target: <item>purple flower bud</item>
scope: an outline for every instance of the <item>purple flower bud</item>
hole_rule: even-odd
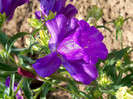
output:
[[[22,69],[23,68],[18,68],[18,70],[17,70],[19,75],[27,77],[34,78],[35,77],[34,74],[31,73]]]
[[[66,16],[68,20],[69,19],[72,18],[74,16],[78,13],[77,9],[72,5],[70,4],[65,7],[66,0],[37,0],[40,1],[41,4],[40,9],[41,7],[42,17],[44,15],[48,16],[50,11],[52,11],[54,14],[56,12],[58,14],[62,14]],[[40,19],[41,17],[41,13],[40,15],[37,11],[35,14],[37,19]],[[70,0],[72,1],[74,0]]]

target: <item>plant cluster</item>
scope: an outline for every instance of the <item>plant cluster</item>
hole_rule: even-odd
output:
[[[101,9],[96,6],[92,6],[88,11],[88,15],[85,20],[79,20],[74,17],[78,12],[76,8],[71,4],[65,5],[66,0],[38,0],[40,3],[40,11],[36,11],[34,16],[28,19],[29,25],[36,29],[33,33],[20,32],[16,34],[9,38],[2,30],[2,26],[4,23],[4,21],[9,21],[12,19],[14,12],[17,7],[29,2],[29,0],[1,0],[0,3],[0,99],[47,99],[47,94],[51,91],[57,91],[57,87],[58,88],[71,93],[72,99],[103,99],[103,94],[107,93],[108,99],[133,99],[133,86],[132,88],[133,80],[133,61],[131,61],[130,53],[133,51],[132,47],[123,48],[122,35],[122,27],[125,21],[131,18],[124,19],[122,16],[118,16],[118,18],[112,21],[108,22],[101,26],[97,25],[97,21],[101,18],[103,13]],[[116,39],[117,41],[120,34],[121,46],[120,50],[115,49],[109,54],[106,45],[102,42],[104,37],[98,28],[104,28],[111,32],[111,30],[107,27],[105,25],[111,23],[113,23],[116,29]],[[28,35],[25,48],[18,48],[13,45],[17,40],[26,35]],[[78,89],[78,84],[86,85],[84,91]],[[66,82],[66,88],[62,87],[59,84],[62,82]]]

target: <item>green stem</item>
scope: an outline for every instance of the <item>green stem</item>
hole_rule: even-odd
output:
[[[123,44],[122,33],[121,29],[120,28],[120,33],[121,45],[122,50],[123,48]]]
[[[15,73],[13,71],[10,78],[10,85],[9,96],[14,96],[12,97],[16,96],[14,94],[14,87],[15,77]]]
[[[107,27],[103,25],[98,25],[100,26],[96,26],[96,28],[103,28],[107,29],[111,34],[113,32]]]
[[[18,66],[21,67],[23,69],[32,73],[44,81],[49,83],[63,90],[71,93],[83,98],[87,99],[87,98],[81,95],[71,91],[59,86],[60,85],[55,85],[57,84],[53,83],[50,81],[44,78],[39,75],[34,71],[26,68],[20,65]]]
[[[49,77],[52,79],[62,81],[67,82],[71,80],[71,78],[65,77],[57,74],[53,74]],[[96,86],[96,83],[92,82],[89,86],[94,86],[92,87]],[[78,84],[82,84],[84,83],[78,82],[74,80],[75,83]]]
[[[8,53],[5,49],[5,53],[6,53],[8,57],[10,57],[13,62],[16,63],[16,62],[13,57],[9,54]]]
[[[54,74],[53,73],[50,77],[51,79],[56,80],[67,82],[71,80],[71,79],[60,75]],[[42,80],[42,77],[37,74],[32,68],[32,70],[24,67],[20,65],[17,65],[23,69],[32,73],[40,78],[40,76]],[[90,84],[88,85],[90,86],[96,86],[97,84],[93,82]],[[75,81],[76,84],[83,84],[83,83]]]
[[[24,76],[19,83],[15,92],[15,96],[21,87],[24,80]]]
[[[38,91],[34,97],[34,99],[37,99],[38,96],[42,90],[42,87],[43,89],[46,84],[45,81]]]
[[[87,98],[81,95],[71,91],[59,86],[60,85],[55,85],[57,84],[50,82],[52,81],[47,80],[44,78],[38,75],[38,76],[46,82],[47,82],[63,90],[71,93],[83,98],[87,99]]]
[[[116,83],[117,84],[119,84],[121,80],[121,78],[123,74],[120,70],[119,73],[118,79]]]
[[[71,91],[59,86],[60,85],[55,85],[57,84],[50,82],[52,81],[47,80],[39,75],[32,69],[32,70],[24,67],[19,64],[17,64],[17,66],[22,68],[23,69],[32,73],[43,80],[44,81],[49,83],[63,90],[71,93],[83,98],[87,99],[87,98],[81,95]],[[52,78],[57,77],[58,81],[60,78],[61,82],[62,80],[66,81],[65,79],[67,79],[67,81],[69,80],[71,79],[61,76],[60,77],[58,76],[53,75],[51,78]],[[57,78],[55,78],[55,79],[56,79]],[[62,78],[62,79],[61,80],[61,78]]]

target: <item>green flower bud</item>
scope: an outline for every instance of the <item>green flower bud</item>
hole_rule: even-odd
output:
[[[6,51],[5,50],[5,49],[4,45],[0,42],[0,52]]]
[[[44,15],[45,20],[48,21],[46,20],[51,20],[51,19],[55,18],[56,14],[56,12],[54,13],[50,11],[49,15],[47,16]]]
[[[105,73],[103,74],[99,77],[98,83],[102,86],[105,87],[113,82],[112,81]]]
[[[116,67],[121,67],[122,65],[122,64],[121,60],[117,60],[116,65]]]
[[[96,19],[97,22],[103,14],[103,10],[99,8],[95,5],[94,4],[90,10],[89,8],[88,18],[92,17]]]
[[[7,96],[5,93],[5,99],[15,99],[13,97]]]
[[[26,42],[25,46],[26,48],[30,46],[30,44],[33,44],[35,42],[31,42],[30,39],[31,38],[26,38]],[[36,51],[39,51],[40,49],[39,45],[37,44],[36,44],[32,46],[32,49]]]
[[[96,98],[100,98],[102,94],[100,90],[98,88],[94,93],[94,97]]]
[[[133,99],[133,92],[132,88],[129,88],[126,86],[122,87],[120,87],[118,91],[117,90],[116,95],[117,99]]]
[[[117,29],[121,27],[123,25],[124,21],[123,17],[120,15],[119,14],[118,18],[116,18],[114,22],[115,26]]]
[[[48,44],[50,37],[46,32],[45,30],[40,30],[39,35],[40,33],[40,43],[45,46],[48,46]]]
[[[29,25],[30,25],[35,28],[40,29],[41,28],[45,28],[43,26],[43,22],[33,17],[34,18],[29,18],[28,21]]]
[[[97,24],[96,23],[96,19],[92,17],[90,17],[87,22],[88,24],[89,22],[90,26],[96,26]]]

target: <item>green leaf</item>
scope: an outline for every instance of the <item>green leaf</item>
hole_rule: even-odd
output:
[[[5,46],[6,43],[8,39],[7,35],[4,33],[3,34],[0,30],[0,42]]]
[[[120,35],[120,33],[121,33],[119,29],[117,29],[116,32],[116,40],[118,40],[118,35]]]
[[[13,71],[10,78],[10,86],[9,90],[10,88],[9,92],[9,96],[14,96],[12,97],[16,96],[14,94],[14,89],[15,77],[15,73]]]
[[[3,99],[3,94],[5,93],[1,92],[0,93],[0,99]]]
[[[35,36],[36,33],[40,31],[40,29],[36,29],[32,34],[32,36]]]
[[[41,93],[40,94],[40,99],[46,99],[46,97],[48,93],[51,86],[52,85],[46,82],[43,88],[42,89]]]
[[[109,76],[111,76],[112,81],[115,82],[117,81],[117,75],[115,67],[115,63],[112,65],[107,65],[104,70],[107,74]]]
[[[0,92],[4,92],[5,87],[6,88],[4,84],[1,82],[0,83]]]
[[[1,28],[3,24],[6,19],[6,13],[0,13],[0,31],[1,29]]]
[[[23,51],[28,49],[26,48],[17,48],[13,46],[11,49],[11,52],[15,54],[16,55],[17,55]]]
[[[30,48],[28,48],[26,53],[29,53],[31,51],[33,46],[37,44],[39,44],[39,42],[35,42],[28,47]]]
[[[32,60],[30,57],[28,57],[22,55],[18,55],[18,57],[20,57],[27,61],[31,64],[33,64],[37,61]]]
[[[27,53],[27,49],[23,50],[23,51],[18,54],[21,55],[22,55]]]
[[[67,86],[68,84],[68,90],[69,90],[76,93],[77,94],[79,94],[79,91],[74,81],[70,80],[69,79]],[[72,94],[71,95],[72,99],[78,99],[80,97],[78,95]]]
[[[88,98],[89,99],[89,96],[84,92],[80,91],[80,93],[79,94],[85,97],[86,97],[86,99]]]
[[[122,83],[126,85],[128,83],[130,83],[132,86],[133,82],[132,84],[133,77],[133,73],[131,74],[130,74],[125,77],[121,80],[121,84]]]
[[[6,80],[8,76],[11,76],[12,71],[0,71],[0,81],[5,83]],[[15,80],[19,81],[21,77],[16,71],[15,76]]]
[[[112,95],[116,94],[115,93],[113,89],[104,90],[104,89],[99,88],[100,91],[104,93],[108,93]]]
[[[133,18],[131,17],[127,17],[129,18],[125,18],[124,21],[124,22],[127,21],[127,20]]]
[[[69,80],[68,85],[72,91],[73,91],[78,93],[79,91],[74,81],[73,80]]]
[[[28,80],[28,78],[23,78],[26,80],[24,80],[22,85],[23,85],[22,89],[24,93],[27,98],[28,99],[32,99],[32,95],[30,89],[30,85],[29,87],[30,84]]]
[[[115,50],[112,52],[108,54],[108,58],[105,60],[110,59],[114,58],[116,60],[117,59],[121,59],[124,55],[124,54],[128,52],[126,51],[128,51],[130,47],[128,47],[121,50],[117,50],[119,51]]]
[[[18,38],[23,37],[25,35],[30,35],[31,37],[31,34],[24,32],[20,32],[14,35],[14,36],[10,38],[6,44],[6,49],[8,53],[10,53],[12,45],[16,42],[17,39],[18,41]]]
[[[98,25],[100,26],[96,26],[96,28],[102,28],[106,29],[111,33],[113,32],[107,27],[103,25]]]
[[[15,67],[5,64],[1,62],[0,63],[0,70],[5,71],[16,71],[17,69],[17,67]]]

